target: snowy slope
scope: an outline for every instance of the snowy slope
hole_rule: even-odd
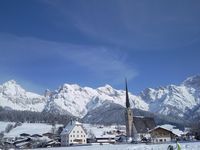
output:
[[[16,81],[12,80],[11,80],[1,85],[0,86],[0,106],[8,109],[21,110],[37,111],[41,111],[43,110],[46,103],[45,97],[37,94],[25,91],[21,86],[16,83]]]
[[[41,135],[45,133],[51,133],[52,131],[52,127],[53,129],[52,125],[43,123],[22,123],[21,125],[14,128],[8,133],[4,133],[4,137],[18,137],[21,135],[19,134],[26,133],[31,135],[36,134],[37,134]],[[1,123],[5,126],[7,124],[14,124],[11,122],[0,122]],[[55,129],[58,130],[58,128],[62,126],[61,124],[56,124]]]
[[[71,85],[67,84],[64,84],[64,85],[54,92],[51,93],[49,97],[47,106],[45,108],[46,111],[51,111],[51,109],[55,109],[65,110],[72,114],[76,116],[82,117],[88,113],[86,112],[88,112],[106,103],[112,103],[119,104],[123,106],[125,105],[125,91],[119,90],[117,90],[108,85],[94,89],[87,87],[81,87],[75,84]],[[148,106],[146,103],[136,96],[135,96],[130,93],[130,102],[132,107],[144,110],[148,110]]]
[[[0,132],[5,131],[6,128],[8,124],[10,124],[14,125],[16,123],[12,122],[8,122],[0,121]]]

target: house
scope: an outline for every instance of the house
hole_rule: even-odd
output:
[[[151,130],[149,132],[151,136],[151,139],[153,143],[158,143],[169,142],[174,141],[184,133],[178,129],[175,129],[174,126],[170,125],[161,125],[163,126],[158,126]]]
[[[86,138],[86,132],[81,123],[77,121],[70,121],[67,125],[63,130],[61,133],[61,145],[64,146],[70,145],[73,144],[85,144],[87,143]]]

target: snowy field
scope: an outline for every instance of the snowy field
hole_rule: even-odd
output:
[[[26,133],[31,135],[34,134],[39,134],[41,135],[48,132],[51,132],[52,128],[52,125],[43,123],[22,123],[22,125],[18,126],[17,127],[12,129],[9,133],[5,133],[4,136],[5,137],[18,137],[21,135],[19,134]],[[97,125],[83,124],[87,131],[92,133],[95,134],[96,137],[105,137],[103,136],[110,137],[115,137],[114,135],[110,135],[105,132],[108,132],[113,130],[117,130],[115,128],[115,126],[104,126],[100,128],[99,125]],[[6,126],[9,124],[15,125],[14,124],[16,123],[12,122],[4,122],[0,121],[0,132],[3,131],[5,131]],[[56,128],[57,129],[61,126],[63,125],[57,123]]]
[[[17,127],[12,129],[9,133],[5,133],[4,136],[5,137],[18,137],[21,135],[19,134],[26,133],[31,135],[34,134],[39,134],[41,135],[48,132],[51,132],[52,126],[53,125],[41,123],[23,123],[22,125],[18,126]],[[4,122],[0,121],[0,132],[5,130],[5,129],[8,124],[13,124],[13,125],[16,123],[10,122]],[[63,125],[57,124],[56,127],[58,130],[58,126],[59,127]]]
[[[0,121],[0,132],[5,131],[7,125],[10,124],[14,125],[16,123],[12,122],[6,122]]]
[[[116,145],[107,144],[103,145],[99,145],[85,146],[69,147],[51,148],[37,149],[40,150],[72,150],[167,150],[167,148],[169,144],[154,144],[150,145],[142,144],[126,144]],[[180,143],[181,145],[181,150],[200,150],[200,142],[195,142],[191,143]],[[175,148],[175,144],[174,143],[170,145],[173,145]]]

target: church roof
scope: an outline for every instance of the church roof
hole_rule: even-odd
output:
[[[133,122],[137,131],[137,133],[146,133],[150,130],[156,127],[156,122],[155,124],[154,118],[148,117],[138,116],[134,116],[133,118]]]

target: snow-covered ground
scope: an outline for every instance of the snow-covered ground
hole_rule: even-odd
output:
[[[5,133],[4,136],[5,137],[18,137],[21,135],[19,134],[26,133],[31,135],[34,134],[39,134],[41,135],[48,132],[51,132],[52,128],[52,125],[43,123],[22,123],[22,125],[18,126],[17,127],[12,129],[9,133]],[[94,134],[96,138],[97,137],[115,137],[114,135],[108,134],[106,133],[111,131],[116,130],[116,126],[105,126],[99,125],[83,124],[84,127],[88,133],[89,134]],[[4,122],[0,121],[0,132],[3,131],[5,131],[5,129],[8,124],[14,124],[12,125],[16,124],[12,122]],[[57,123],[56,128],[57,129],[61,126],[63,125]]]
[[[19,134],[26,133],[31,135],[34,134],[39,134],[41,135],[48,132],[51,132],[52,128],[52,125],[48,124],[40,123],[23,123],[22,125],[18,126],[17,127],[12,129],[9,133],[5,133],[4,137],[18,137],[21,135]],[[7,122],[0,122],[0,131],[4,131],[5,129],[8,124],[13,124],[15,123]],[[57,130],[58,128],[59,127],[63,125],[56,125]]]
[[[113,138],[111,137],[115,137],[115,135],[108,134],[108,132],[110,132],[114,130],[116,130],[116,126],[111,126],[95,125],[87,124],[83,124],[83,126],[87,131],[88,134],[92,133],[97,138],[108,137]],[[90,136],[89,134],[88,136]]]
[[[167,147],[171,144],[153,144],[149,145],[143,144],[124,144],[116,145],[107,144],[103,145],[99,145],[85,146],[69,147],[51,148],[37,149],[40,150],[67,150],[65,149],[70,150],[167,150]],[[200,150],[200,142],[195,142],[191,143],[180,143],[181,145],[181,150]],[[174,142],[172,145],[175,147],[176,146]]]
[[[10,124],[14,125],[16,123],[12,122],[6,122],[0,121],[0,132],[5,131],[6,128],[8,124]]]

